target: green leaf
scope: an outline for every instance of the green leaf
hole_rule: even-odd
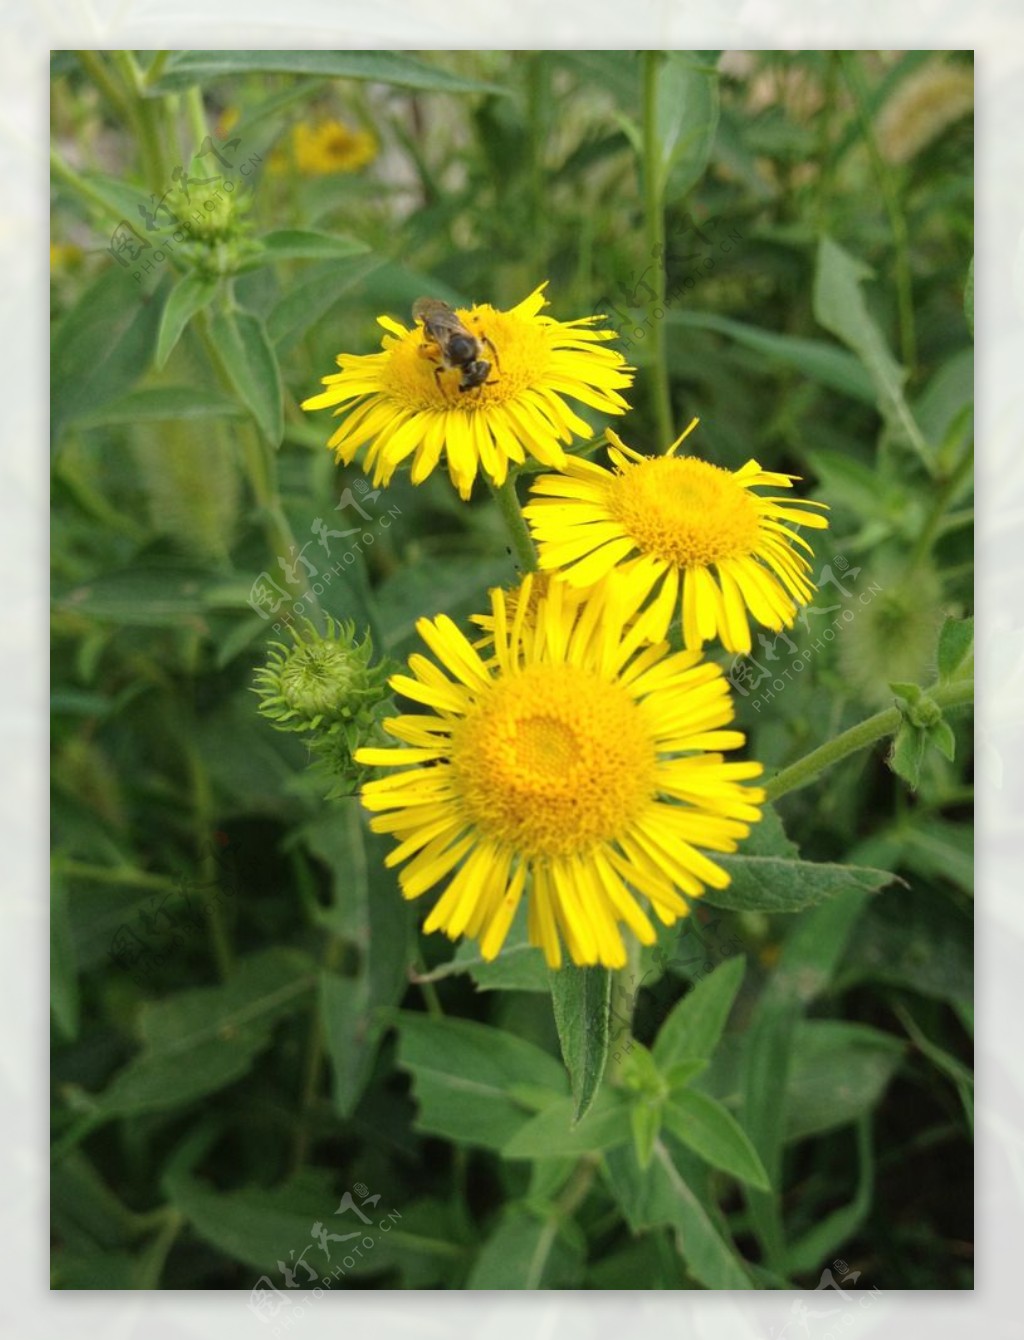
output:
[[[540,1159],[599,1152],[627,1142],[630,1138],[629,1107],[622,1095],[604,1089],[585,1117],[576,1122],[574,1100],[570,1097],[562,1098],[550,1104],[520,1127],[502,1149],[503,1157],[511,1159]]]
[[[905,1049],[899,1039],[866,1026],[834,1020],[816,1020],[800,1023],[795,1032],[791,1068],[787,1088],[786,1139],[791,1142],[817,1135],[855,1121],[878,1103],[900,1062]]]
[[[403,1011],[392,1016],[399,1029],[398,1063],[413,1074],[414,1092],[419,1107],[418,1128],[458,1142],[501,1150],[530,1116],[512,1093],[519,1086],[531,1086],[552,1097],[563,1097],[567,1088],[564,1072],[558,1062],[540,1048],[503,1030],[464,1020],[432,1018]]]
[[[692,1276],[708,1289],[747,1289],[752,1287],[750,1278],[734,1247],[722,1234],[688,1174],[684,1175],[685,1158],[678,1157],[671,1135],[655,1141],[652,1163],[646,1172],[639,1167],[632,1144],[605,1154],[605,1165],[611,1189],[634,1232],[667,1224],[673,1229],[679,1252]]]
[[[477,940],[464,939],[450,961],[435,968],[417,980],[433,982],[460,973],[470,973],[479,991],[502,990],[521,990],[548,994],[550,990],[549,975],[542,951],[528,943],[527,908],[525,899],[518,908],[500,953],[492,962],[484,960]]]
[[[974,669],[974,629],[973,618],[959,619],[947,617],[940,631],[937,654],[938,679],[944,683],[970,678]]]
[[[921,767],[928,742],[928,733],[905,718],[901,723],[886,760],[891,770],[907,783],[912,790],[916,790],[919,784]]]
[[[764,355],[772,365],[792,368],[820,385],[828,387],[862,403],[875,404],[874,385],[855,356],[823,341],[783,335],[711,313],[670,310],[665,317],[670,326],[700,329],[720,333],[741,345]],[[877,479],[873,495],[877,513]]]
[[[664,1110],[663,1103],[652,1101],[639,1096],[632,1104],[629,1110],[630,1127],[632,1132],[634,1149],[638,1165],[643,1171],[649,1167],[653,1157],[655,1143],[661,1130]]]
[[[310,960],[303,954],[282,948],[264,951],[241,962],[232,978],[221,986],[195,989],[144,1006],[139,1017],[144,1049],[118,1073],[96,1100],[98,1109],[107,1117],[180,1108],[229,1084],[247,1072],[256,1056],[268,1045],[276,1022],[305,1005],[315,980]]]
[[[569,1074],[575,1106],[575,1120],[579,1121],[590,1108],[598,1091],[608,1055],[611,976],[609,970],[599,967],[581,967],[567,962],[550,974],[553,1009],[564,1061]]]
[[[905,1008],[897,1004],[895,1011],[918,1049],[930,1060],[935,1067],[953,1082],[961,1099],[972,1138],[974,1129],[974,1076],[969,1067],[930,1040]]]
[[[972,340],[974,336],[974,256],[972,255],[967,274],[964,292],[964,314]]]
[[[950,762],[954,762],[955,754],[955,736],[949,723],[945,719],[941,719],[926,730],[928,742]]]
[[[470,1289],[556,1289],[577,1287],[586,1253],[585,1239],[576,1224],[562,1218],[554,1206],[547,1207],[547,1213],[539,1213],[539,1208],[532,1201],[529,1206],[517,1203],[506,1207],[495,1229],[484,1243],[466,1287]]]
[[[694,986],[673,1009],[660,1030],[653,1046],[653,1059],[663,1075],[680,1062],[709,1059],[716,1048],[743,980],[746,964],[742,956],[735,956],[722,963]]]
[[[731,884],[724,889],[708,889],[703,900],[715,906],[740,911],[760,911],[772,913],[792,913],[825,902],[850,889],[874,892],[897,878],[890,872],[869,867],[804,861],[790,858],[716,854],[715,860],[731,876]]]
[[[921,833],[922,851],[927,854],[928,870],[921,869],[926,878],[908,889],[884,893],[871,904],[844,959],[840,983],[843,989],[859,982],[880,982],[955,1005],[973,999],[973,939],[970,915],[949,898],[938,896],[931,883],[930,871],[956,879],[956,861],[969,882],[973,874],[969,825],[955,825],[953,833]],[[910,854],[909,832],[900,836]],[[914,837],[922,821],[914,823]]]
[[[506,87],[459,76],[400,51],[317,50],[313,51],[268,50],[258,51],[232,50],[176,51],[166,64],[160,77],[147,91],[153,95],[180,90],[195,84],[206,85],[212,80],[252,73],[306,75],[320,78],[361,80],[436,92],[489,94],[506,97],[510,90]]]
[[[322,316],[326,314],[356,284],[383,264],[381,258],[371,255],[358,255],[313,266],[299,282],[288,286],[287,291],[270,313],[267,320],[267,333],[280,355],[287,353]],[[310,386],[309,395],[316,388]]]
[[[903,387],[907,374],[893,356],[866,303],[861,285],[872,273],[869,267],[851,255],[827,236],[823,236],[819,244],[813,299],[815,317],[819,323],[853,350],[861,360],[873,383],[879,411],[892,430],[912,447],[929,473],[934,473],[934,458],[905,399]]]
[[[862,1225],[871,1209],[874,1185],[874,1165],[869,1118],[863,1116],[857,1124],[858,1180],[855,1196],[850,1203],[829,1213],[803,1236],[786,1249],[784,1267],[787,1274],[796,1275],[818,1271],[822,1262],[834,1256]]]
[[[672,1095],[665,1107],[664,1122],[673,1133],[708,1163],[759,1189],[769,1190],[769,1180],[763,1165],[748,1137],[732,1115],[716,1100],[703,1093],[690,1089],[683,1089]]]
[[[214,417],[242,417],[244,412],[237,402],[217,392],[197,387],[160,386],[132,391],[100,408],[82,415],[77,424],[82,428],[122,425],[132,426],[139,423],[169,421],[179,422]]]
[[[383,1029],[378,1007],[397,1005],[407,986],[408,913],[393,873],[384,866],[384,858],[391,845],[389,839],[371,832],[358,800],[353,796],[337,803],[323,818],[305,828],[303,835],[310,851],[327,865],[332,877],[332,899],[326,910],[316,904],[313,915],[334,935],[356,947],[358,953],[356,974],[347,978],[327,971],[320,976],[320,1006],[332,1076],[332,1097],[336,1111],[345,1118],[354,1110],[370,1077]]]
[[[360,240],[342,235],[312,230],[289,229],[276,231],[265,235],[260,240],[267,253],[266,261],[301,260],[335,260],[368,253],[369,247]]]
[[[656,140],[660,150],[660,160],[653,165],[658,175],[658,194],[663,203],[669,204],[685,196],[701,177],[706,169],[714,142],[719,113],[718,73],[692,53],[684,51],[668,51],[655,56],[661,61],[656,87]]]
[[[57,327],[51,351],[51,439],[57,442],[65,428],[83,414],[94,410],[127,391],[151,364],[166,288],[164,284],[150,295],[134,282],[127,270],[115,266],[104,271]]]
[[[51,886],[50,927],[50,1006],[54,1021],[65,1038],[72,1040],[77,1036],[79,1023],[79,1004],[78,968],[70,915],[67,880],[58,867],[54,869]]]
[[[201,630],[206,629],[204,591],[212,576],[204,570],[176,564],[157,568],[140,565],[124,571],[107,573],[83,585],[58,591],[54,598],[59,607],[96,619],[108,620],[125,625],[156,627],[186,624]]]
[[[281,381],[277,358],[262,321],[258,317],[241,310],[215,313],[212,323],[212,336],[234,388],[243,404],[253,416],[262,434],[273,447],[279,446],[283,433],[283,405]]]
[[[192,272],[181,279],[171,291],[164,309],[159,329],[155,358],[156,369],[162,369],[179,340],[184,330],[195,315],[210,303],[217,291],[218,280]]]

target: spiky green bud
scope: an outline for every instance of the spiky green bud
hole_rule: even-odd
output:
[[[253,691],[260,697],[259,712],[278,731],[307,733],[311,749],[336,781],[332,794],[349,794],[363,773],[351,756],[358,747],[384,741],[379,721],[387,712],[388,690],[386,680],[393,667],[384,661],[373,665],[373,648],[369,633],[357,643],[354,623],[337,623],[328,617],[324,635],[308,619],[288,628],[293,644],[272,643],[267,663],[256,671]]]

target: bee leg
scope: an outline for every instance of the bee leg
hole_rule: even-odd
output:
[[[496,366],[500,372],[500,362],[496,347],[486,334],[481,332],[480,338],[490,351]]]
[[[441,357],[441,351],[440,347],[437,343],[425,339],[418,350],[419,356],[435,362],[439,362]]]

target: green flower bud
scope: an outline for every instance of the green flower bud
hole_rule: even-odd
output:
[[[386,679],[390,669],[385,665],[370,666],[373,650],[369,633],[359,645],[355,642],[355,624],[337,624],[328,617],[326,635],[322,635],[309,620],[302,621],[302,627],[290,626],[293,646],[273,642],[267,664],[255,672],[255,691],[261,698],[259,710],[277,729],[300,732],[319,731],[371,721],[373,708],[387,697]]]

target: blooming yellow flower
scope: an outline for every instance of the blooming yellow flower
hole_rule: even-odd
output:
[[[366,130],[354,130],[333,118],[314,125],[302,122],[293,127],[291,138],[291,153],[296,167],[301,174],[312,176],[356,172],[376,157],[378,146],[375,137]],[[280,161],[274,160],[275,168],[282,166],[288,161],[283,155]]]
[[[302,402],[307,411],[336,405],[346,417],[329,441],[339,460],[349,464],[361,446],[369,443],[364,469],[373,471],[374,484],[388,483],[401,461],[412,456],[412,483],[421,484],[437,466],[443,449],[452,483],[467,500],[479,467],[497,485],[504,483],[510,462],[523,463],[528,454],[550,467],[563,468],[567,460],[563,447],[575,435],[589,437],[592,429],[565,404],[568,396],[606,414],[621,414],[629,407],[618,391],[632,384],[632,371],[619,353],[600,346],[615,333],[592,328],[597,316],[564,322],[539,314],[546,303],[542,285],[510,311],[500,311],[487,304],[456,311],[459,318],[478,339],[486,336],[496,355],[486,348],[485,358],[495,363],[488,383],[462,392],[458,368],[434,375],[438,365],[430,356],[423,329],[417,324],[411,329],[385,316],[377,319],[386,332],[380,354],[337,356],[340,372],[322,379],[327,390]]]
[[[417,653],[408,660],[411,674],[392,677],[393,690],[423,705],[424,711],[387,720],[384,727],[407,747],[358,750],[357,763],[400,768],[396,774],[366,784],[361,794],[375,831],[392,833],[398,841],[386,864],[404,864],[399,883],[408,900],[444,885],[423,929],[478,938],[484,959],[495,959],[525,892],[529,938],[553,968],[562,965],[562,942],[575,964],[620,967],[627,963],[620,922],[648,945],[656,934],[641,898],[666,926],[688,913],[687,898],[729,883],[729,877],[704,851],[732,852],[759,816],[764,790],[744,784],[763,770],[758,762],[726,762],[721,752],[743,745],[743,733],[723,728],[733,719],[733,703],[722,670],[693,652],[671,652],[634,623],[627,584],[612,576],[606,601],[581,603],[559,578],[534,602],[531,575],[525,578],[511,612],[503,591],[491,591],[493,658],[485,661],[446,615],[418,621],[418,631],[440,665]]]
[[[645,457],[625,446],[609,429],[611,471],[581,459],[570,459],[560,475],[544,475],[533,482],[534,500],[523,510],[538,546],[541,569],[560,571],[575,587],[596,588],[613,568],[625,576],[637,610],[657,587],[649,612],[653,637],[665,637],[681,594],[682,626],[686,647],[698,650],[717,635],[729,651],[743,654],[752,650],[748,615],[776,632],[793,624],[799,604],[807,603],[816,588],[808,578],[810,545],[785,523],[824,529],[828,521],[813,510],[824,503],[763,496],[753,491],[756,486],[791,487],[796,476],[765,471],[752,459],[734,473],[694,457],[678,457],[675,450],[696,424],[696,419],[665,456]]]

